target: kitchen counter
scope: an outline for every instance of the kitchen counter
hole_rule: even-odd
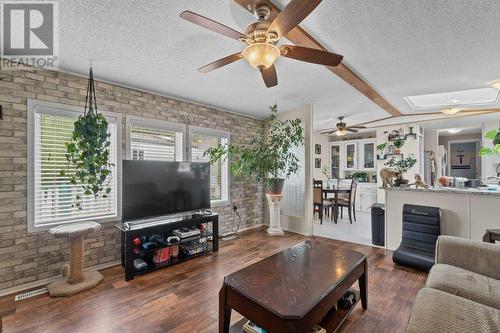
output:
[[[500,186],[490,185],[489,187],[471,188],[461,188],[439,187],[420,188],[410,187],[395,187],[391,188],[389,187],[385,190],[392,191],[400,191],[417,192],[421,192],[425,193],[428,192],[445,194],[448,193],[458,194],[473,195],[499,196],[500,196]]]
[[[399,246],[402,236],[402,212],[404,204],[411,204],[441,208],[441,234],[459,237],[481,241],[487,229],[500,229],[500,187],[491,184],[491,188],[474,189],[468,188],[459,189],[455,188],[431,187],[427,188],[403,187],[388,188],[384,190],[385,195],[386,213],[385,217],[386,227],[386,247],[392,251]]]

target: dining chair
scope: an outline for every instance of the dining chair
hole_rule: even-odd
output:
[[[313,180],[313,216],[316,212],[316,207],[318,212],[320,220],[320,224],[322,224],[323,218],[324,210],[327,210],[332,207],[333,203],[331,201],[323,199],[323,194],[322,181],[320,180]],[[331,220],[331,216],[330,214],[330,218]]]
[[[350,190],[348,197],[339,198],[337,204],[336,202],[337,208],[340,208],[341,218],[343,217],[343,209],[345,206],[348,210],[349,218],[351,225],[354,216],[354,221],[356,221],[355,205],[357,186],[357,182],[354,178],[351,183]]]

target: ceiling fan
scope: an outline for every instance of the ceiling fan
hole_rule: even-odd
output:
[[[343,116],[339,117],[338,118],[339,122],[336,125],[336,129],[322,132],[322,134],[334,134],[334,133],[338,136],[342,136],[347,134],[349,132],[353,133],[357,133],[359,130],[357,129],[364,129],[367,127],[365,126],[356,125],[354,126],[347,126],[347,125],[344,121],[343,122],[344,118]]]
[[[259,4],[255,6],[254,15],[258,18],[257,22],[250,24],[246,29],[244,34],[206,17],[190,11],[181,12],[180,17],[186,20],[212,31],[233,39],[243,42],[247,45],[244,50],[215,61],[197,70],[202,73],[206,73],[244,58],[252,67],[259,69],[266,85],[269,88],[278,85],[278,80],[274,64],[280,56],[302,61],[329,66],[338,66],[344,57],[334,53],[316,49],[293,45],[277,45],[280,39],[293,29],[301,22],[320,4],[321,0],[292,0],[276,17],[272,22],[268,21],[272,10],[267,4]]]

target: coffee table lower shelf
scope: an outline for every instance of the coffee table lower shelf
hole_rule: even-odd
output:
[[[333,333],[337,331],[341,326],[348,316],[360,301],[360,294],[358,290],[354,290],[356,297],[356,302],[348,309],[344,309],[338,306],[332,309],[318,325],[322,327],[329,333]],[[230,327],[230,333],[242,333],[244,324],[249,320],[244,318],[239,321]],[[273,331],[269,333],[274,333]]]

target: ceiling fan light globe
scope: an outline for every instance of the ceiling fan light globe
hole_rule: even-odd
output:
[[[339,129],[334,133],[338,136],[343,136],[347,134],[347,130],[345,129]]]
[[[247,46],[242,53],[245,60],[253,67],[257,69],[264,68],[266,69],[273,65],[276,60],[281,54],[280,49],[273,44],[267,43],[255,43]]]

